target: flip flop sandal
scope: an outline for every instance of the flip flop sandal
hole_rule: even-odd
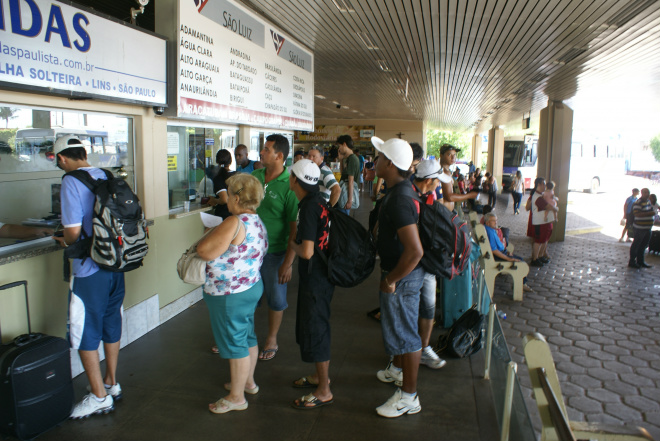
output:
[[[298,402],[294,400],[291,405],[296,409],[305,410],[313,409],[334,403],[332,399],[326,401],[322,401],[312,394],[308,394],[300,398]],[[313,404],[310,406],[306,404]]]
[[[209,410],[213,413],[218,414],[222,414],[227,413],[231,411],[239,411],[247,409],[248,405],[247,401],[241,404],[235,404],[223,398],[222,398],[215,402],[215,410],[209,406]]]
[[[254,388],[250,388],[244,387],[244,392],[248,394],[254,395],[258,393],[260,389],[258,385],[257,386],[256,384]],[[228,391],[231,391],[231,384],[229,383],[225,383],[224,385],[224,389]]]
[[[260,361],[269,361],[275,358],[279,348],[273,348],[271,349],[265,349],[261,351],[260,356],[258,359]],[[271,356],[267,357],[267,354],[272,354]]]
[[[299,379],[294,381],[291,385],[295,388],[303,388],[318,387],[318,383],[313,383],[311,380],[311,376],[304,376]],[[328,383],[331,384],[331,382]]]

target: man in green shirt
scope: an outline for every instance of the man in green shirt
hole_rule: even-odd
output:
[[[343,158],[343,165],[340,183],[342,190],[339,200],[339,208],[349,215],[351,208],[359,208],[359,193],[357,189],[360,173],[360,162],[358,157],[353,152],[354,149],[352,139],[350,135],[342,135],[337,138],[337,144],[339,148],[339,152]]]
[[[268,252],[264,259],[261,269],[261,274],[264,285],[264,296],[267,301],[269,309],[269,326],[268,335],[262,350],[259,355],[259,359],[265,361],[273,359],[278,351],[277,336],[282,320],[284,311],[288,306],[286,298],[288,282],[291,278],[292,266],[296,253],[288,247],[289,237],[295,237],[298,202],[294,192],[289,189],[289,173],[283,163],[289,152],[289,141],[283,136],[276,133],[267,137],[263,148],[260,153],[262,164],[264,168],[256,170],[252,173],[264,186],[264,199],[258,207],[257,212],[266,228],[268,237]]]

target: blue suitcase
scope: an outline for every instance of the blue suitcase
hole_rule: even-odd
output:
[[[482,314],[484,307],[487,312],[488,305],[483,305],[484,301],[479,302],[478,283],[478,275],[480,271],[478,259],[480,255],[480,249],[477,243],[473,241],[469,264],[461,274],[451,279],[442,279],[442,308],[441,315],[443,328],[450,328],[456,321],[460,317],[476,303],[481,307],[479,309]]]

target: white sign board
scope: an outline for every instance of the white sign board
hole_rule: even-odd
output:
[[[117,101],[161,105],[167,105],[167,91],[166,40],[57,1],[47,0],[0,0],[0,84],[12,87],[83,97],[97,97]]]
[[[292,130],[313,130],[314,83],[313,54],[279,30],[247,9],[228,0],[179,1],[177,88],[178,116],[190,119],[216,120]]]

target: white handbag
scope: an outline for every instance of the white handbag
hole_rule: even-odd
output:
[[[205,283],[206,279],[206,266],[207,262],[199,257],[196,251],[198,245],[204,237],[214,229],[210,229],[185,252],[182,255],[177,264],[177,271],[180,279],[186,283],[196,285],[201,285]]]

